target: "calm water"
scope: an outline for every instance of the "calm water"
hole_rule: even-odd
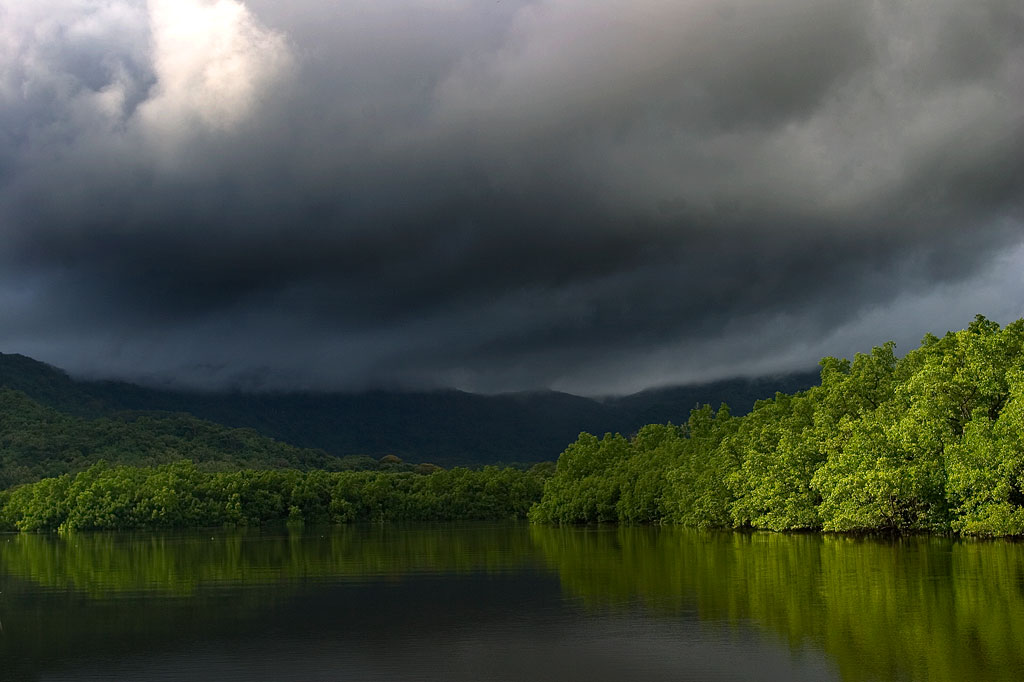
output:
[[[713,533],[653,528],[557,529],[512,525],[459,525],[439,527],[376,526],[166,534],[103,534],[68,537],[0,535],[0,680],[306,680],[523,680],[527,681],[684,680],[1019,680],[1024,678],[1024,544],[923,538],[885,541],[799,535]]]

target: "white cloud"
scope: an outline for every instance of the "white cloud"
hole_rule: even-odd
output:
[[[153,44],[152,61],[157,80],[152,96],[140,107],[139,116],[148,133],[171,145],[197,124],[216,131],[230,129],[246,119],[287,72],[293,62],[284,35],[267,28],[241,3],[234,0],[149,0],[148,5]]]
[[[136,133],[165,150],[177,147],[184,139],[202,132],[225,133],[255,114],[294,63],[285,36],[264,26],[245,4],[235,0],[37,0],[0,0],[0,124],[9,136],[31,139],[33,149],[49,144],[63,153],[98,136],[130,137]]]

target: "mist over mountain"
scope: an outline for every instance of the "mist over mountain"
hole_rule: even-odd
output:
[[[818,383],[817,371],[751,379],[743,378],[697,385],[655,389],[625,396],[596,399],[549,391],[485,395],[450,390],[422,392],[377,390],[357,393],[325,393],[309,392],[265,393],[172,391],[121,382],[79,380],[57,368],[18,354],[0,354],[0,385],[17,390],[44,405],[72,415],[89,418],[109,417],[141,412],[185,413],[231,427],[252,428],[261,434],[299,447],[322,449],[334,456],[394,454],[409,461],[428,461],[445,466],[554,460],[581,431],[630,433],[647,423],[684,422],[696,404],[727,402],[735,413],[746,413],[756,400],[773,396],[776,391],[793,392]]]

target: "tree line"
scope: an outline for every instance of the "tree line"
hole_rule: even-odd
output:
[[[528,471],[511,468],[485,467],[481,470],[426,468],[419,473],[410,471],[300,471],[292,469],[206,472],[187,459],[154,467],[138,467],[100,462],[83,471],[44,479],[0,492],[0,529],[26,531],[118,530],[226,526],[255,526],[277,522],[345,523],[356,521],[433,521],[524,518],[530,507],[539,499],[547,469],[541,465]]]
[[[539,502],[530,512],[530,520],[541,523],[585,523],[589,522],[672,523],[698,527],[859,532],[944,532],[988,536],[1024,535],[1024,319],[1004,327],[979,315],[966,330],[925,337],[920,347],[897,359],[892,341],[848,361],[830,357],[821,360],[821,384],[806,391],[759,401],[747,416],[734,417],[724,403],[717,411],[706,405],[692,411],[685,425],[649,425],[630,437],[610,433],[600,438],[585,432],[563,452]]]
[[[361,465],[279,443],[248,430],[230,429],[185,416],[84,421],[41,407],[15,391],[0,391],[0,455],[7,482],[48,476],[0,493],[0,528],[35,531],[253,525],[284,520],[322,522],[528,518],[536,523],[669,523],[695,527],[854,532],[934,532],[989,536],[1024,536],[1024,319],[1004,327],[978,316],[967,329],[925,338],[920,346],[898,359],[891,341],[849,361],[828,357],[820,362],[821,385],[758,402],[746,416],[733,416],[727,406],[694,408],[685,424],[647,425],[631,436],[583,434],[562,453],[555,467],[539,465],[528,471],[487,467],[480,471],[406,465],[396,458],[384,458],[369,471],[325,471]],[[113,464],[92,461],[108,452],[118,457]]]

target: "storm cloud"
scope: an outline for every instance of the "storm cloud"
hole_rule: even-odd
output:
[[[653,385],[806,368],[824,354],[848,355],[894,337],[906,351],[926,332],[963,327],[978,311],[1004,323],[1024,315],[1024,13],[1020,1],[608,0],[329,2],[325,0],[0,0],[0,351],[22,352],[82,374],[211,387],[348,389],[372,386],[449,386],[488,391],[548,387],[590,393],[629,391]]]

